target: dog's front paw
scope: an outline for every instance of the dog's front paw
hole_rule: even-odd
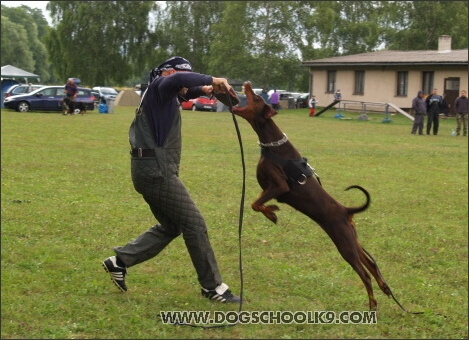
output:
[[[268,219],[275,223],[277,222],[277,217],[275,213],[273,212],[279,210],[279,208],[277,205],[273,205],[265,206],[263,205],[259,207],[258,208],[257,212],[258,211],[262,212]]]
[[[276,211],[280,210],[278,206],[276,205],[267,205],[269,206],[265,206],[271,211]]]
[[[277,220],[277,217],[275,213],[266,211],[267,212],[263,212],[264,215],[270,220],[276,224]]]

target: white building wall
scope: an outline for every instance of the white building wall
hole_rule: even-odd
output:
[[[349,100],[365,102],[393,103],[402,108],[409,108],[413,99],[422,88],[422,71],[434,71],[434,87],[438,89],[440,94],[443,94],[445,88],[444,79],[451,77],[456,77],[460,78],[460,90],[464,89],[468,90],[468,72],[462,70],[455,69],[435,70],[431,68],[419,67],[417,69],[411,70],[403,68],[401,69],[377,69],[369,70],[361,68],[356,69],[365,71],[365,85],[364,94],[354,94],[355,70],[336,70],[336,90],[339,89],[342,95],[342,100]],[[327,70],[311,70],[312,78],[311,90],[320,102],[320,106],[325,106],[333,101],[334,93],[330,93],[326,92],[327,86]],[[408,87],[407,96],[396,96],[397,86],[397,71],[408,71]],[[352,104],[346,104],[348,107],[352,108]],[[361,103],[356,105],[361,107]]]

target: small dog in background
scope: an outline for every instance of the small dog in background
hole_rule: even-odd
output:
[[[87,110],[86,105],[84,102],[74,101],[69,98],[64,98],[63,101],[63,113],[64,115],[71,114],[77,114],[79,113],[83,115],[83,114],[87,113]]]
[[[83,115],[88,112],[87,111],[86,104],[83,102],[74,102],[74,112],[75,114],[78,113],[77,110],[79,110],[79,112],[79,113]]]

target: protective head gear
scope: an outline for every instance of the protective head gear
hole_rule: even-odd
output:
[[[192,71],[192,69],[191,65],[187,59],[177,56],[173,56],[151,71],[149,79],[149,83],[150,83],[161,75],[162,71],[173,69],[179,71]]]
[[[180,71],[192,71],[192,68],[190,63],[184,58],[178,56],[174,56],[162,63],[158,68],[161,71],[165,70],[174,69]]]

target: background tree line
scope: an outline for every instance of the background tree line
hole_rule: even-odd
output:
[[[149,71],[171,55],[181,55],[190,60],[196,72],[211,74],[241,81],[250,79],[255,87],[278,88],[300,91],[308,91],[308,71],[301,67],[301,61],[327,57],[360,53],[384,49],[407,50],[437,49],[439,35],[452,35],[452,49],[468,48],[468,1],[441,1],[431,2],[409,1],[140,1],[49,1],[48,7],[54,26],[49,26],[41,11],[26,6],[9,8],[2,5],[1,17],[1,47],[2,65],[10,64],[41,76],[42,83],[62,83],[71,76],[80,78],[84,85],[132,86],[139,83],[146,83]]]

